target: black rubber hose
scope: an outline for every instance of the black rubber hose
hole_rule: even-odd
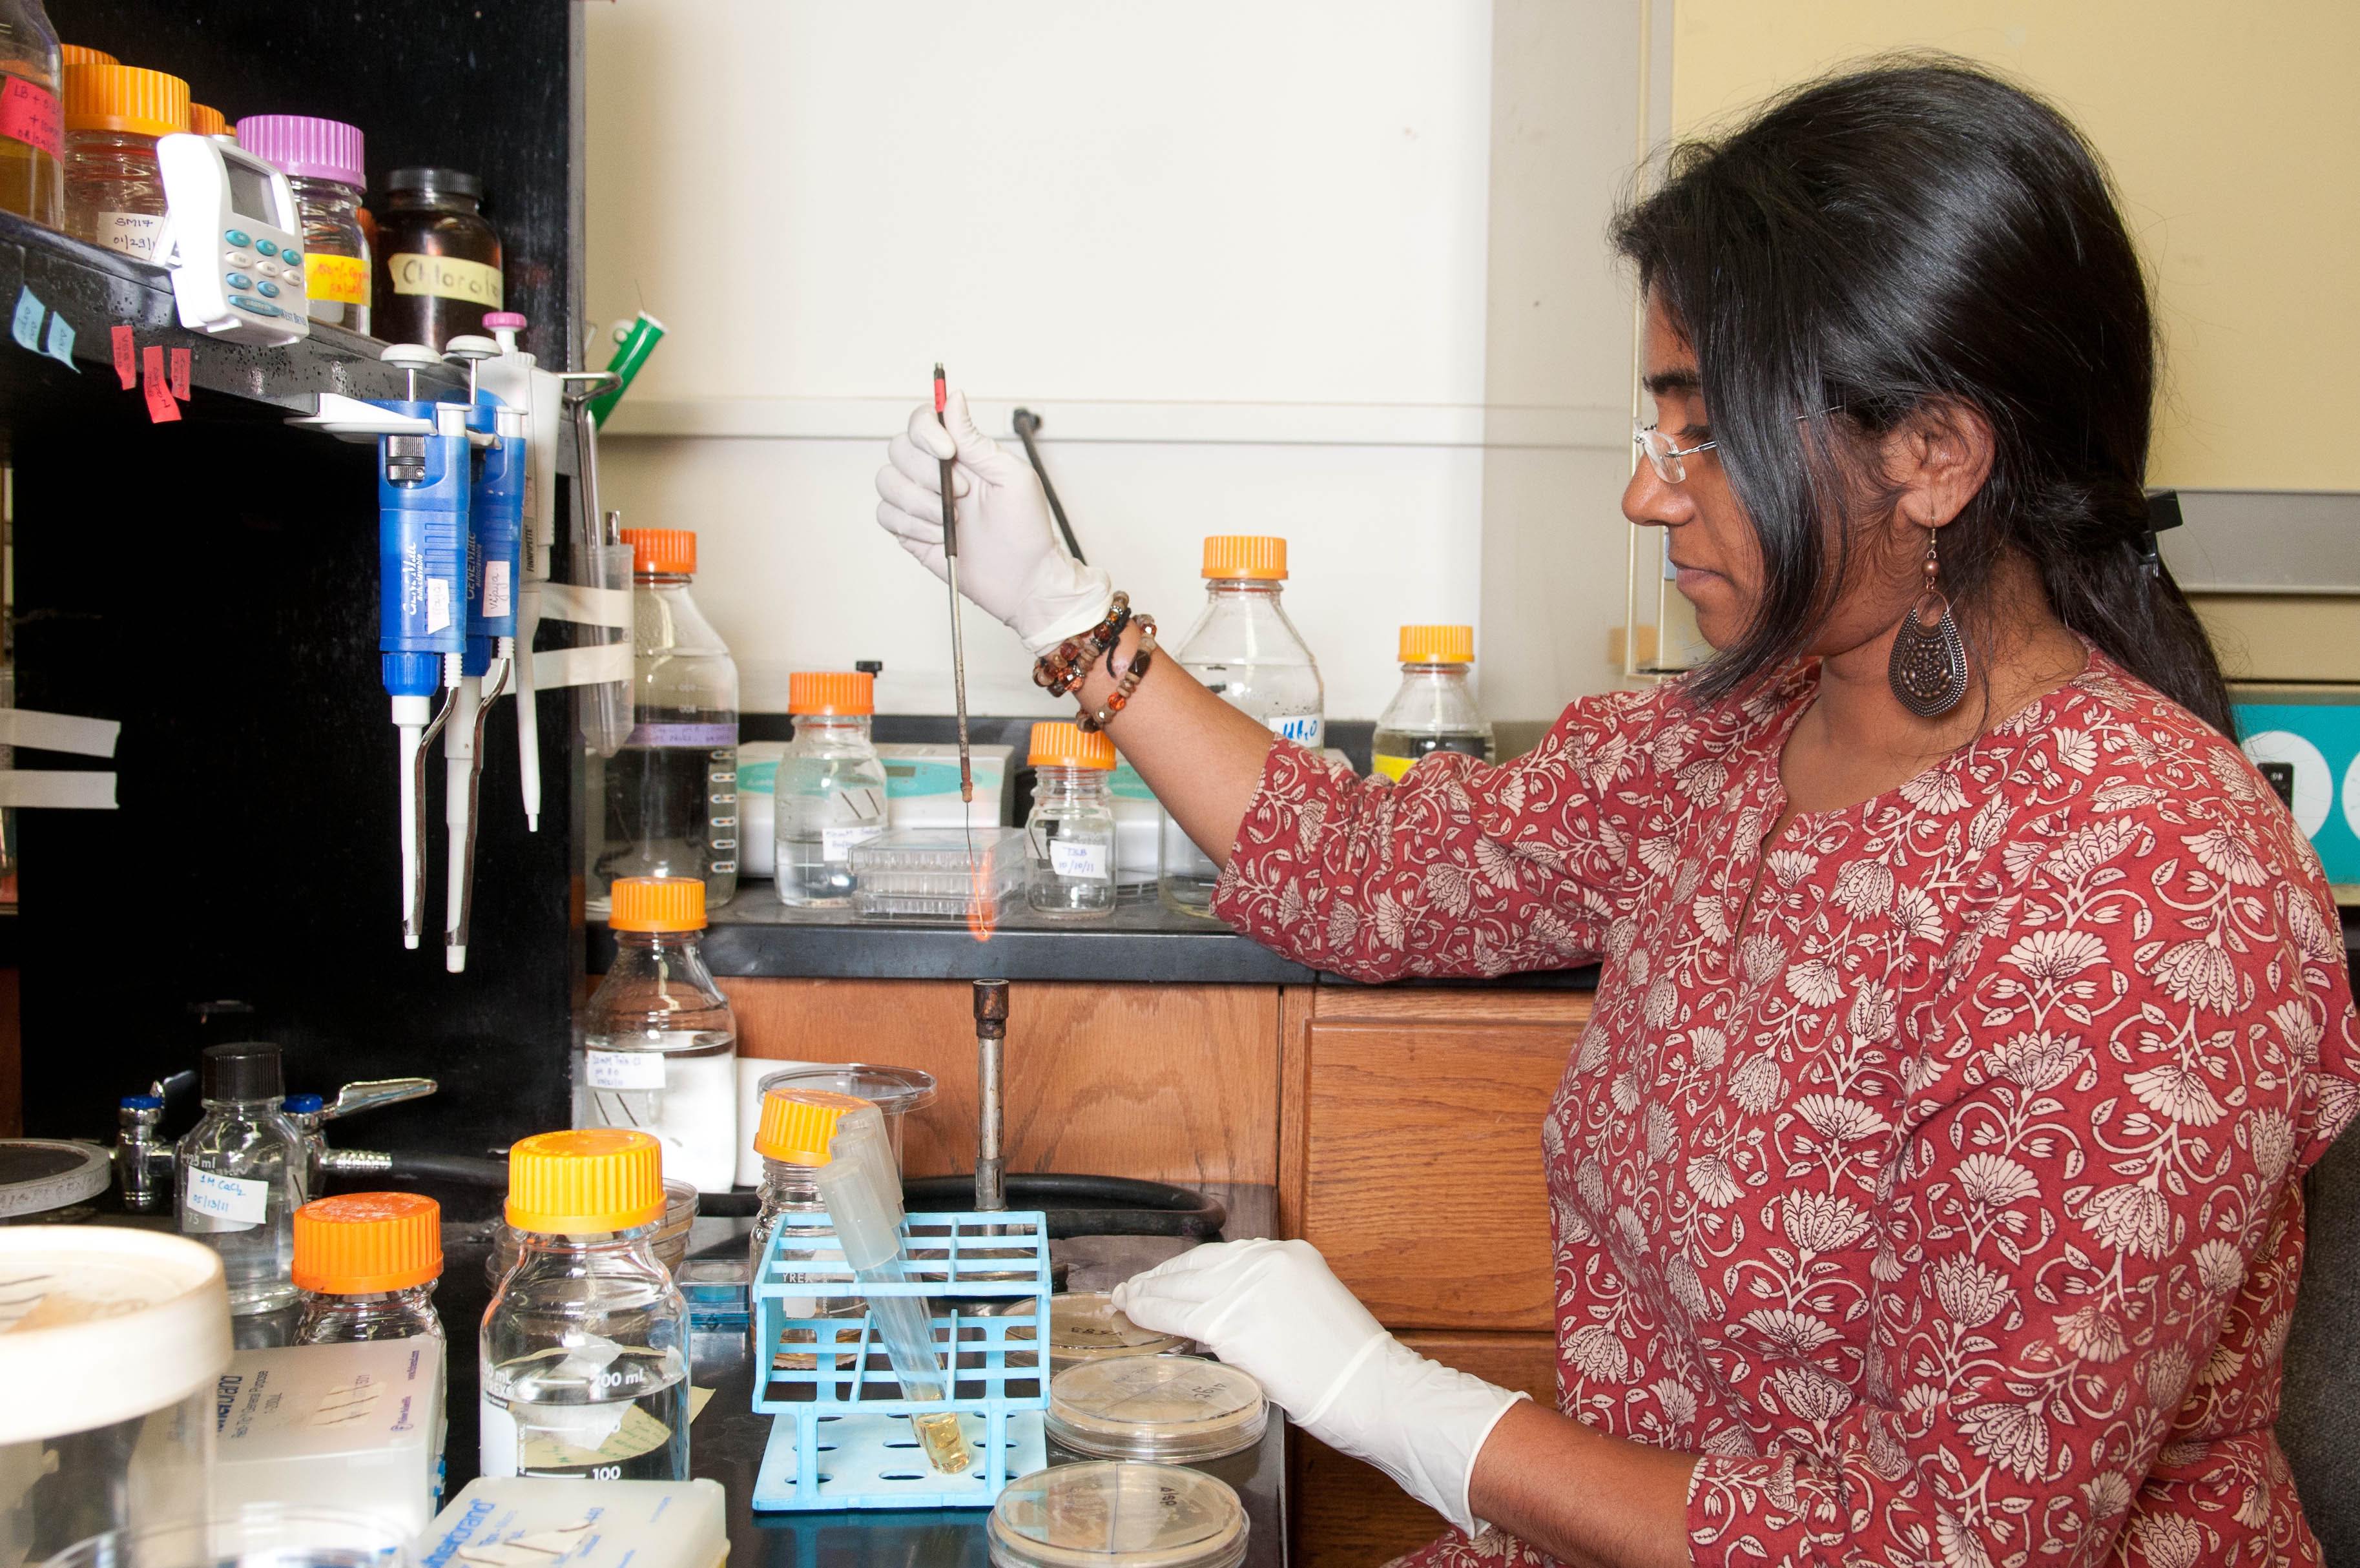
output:
[[[1076,561],[1087,564],[1035,445],[1034,436],[1043,421],[1029,409],[1020,408],[1013,412],[1013,427],[1042,485],[1043,493],[1066,547]]]
[[[1087,1236],[1144,1236],[1217,1239],[1227,1218],[1225,1205],[1200,1192],[1170,1184],[1104,1176],[1055,1173],[1011,1173],[1005,1178],[1006,1201],[1011,1209],[1045,1211],[1052,1239]],[[911,1209],[953,1211],[972,1208],[974,1187],[971,1175],[904,1179],[904,1203]]]
[[[504,1189],[508,1186],[508,1175],[507,1162],[501,1160],[411,1151],[390,1152],[389,1175]]]

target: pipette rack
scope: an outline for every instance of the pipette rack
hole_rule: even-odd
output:
[[[1046,1335],[1052,1293],[1046,1215],[1038,1212],[932,1212],[909,1214],[902,1225],[904,1283],[862,1288],[831,1236],[807,1234],[826,1222],[825,1214],[795,1215],[797,1235],[783,1225],[769,1238],[753,1281],[754,1410],[776,1416],[750,1502],[759,1511],[985,1508],[994,1503],[1010,1479],[1045,1467]],[[804,1306],[861,1301],[870,1291],[989,1305],[990,1311],[951,1311],[932,1316],[935,1342],[951,1385],[951,1397],[931,1402],[905,1399],[868,1312],[828,1317],[797,1315]],[[930,1468],[907,1417],[935,1410],[957,1411],[974,1462],[966,1473],[946,1476]]]

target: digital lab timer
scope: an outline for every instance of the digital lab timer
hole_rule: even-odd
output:
[[[202,135],[170,134],[158,139],[158,157],[168,201],[164,253],[182,327],[224,340],[270,346],[290,343],[309,336],[309,323],[299,211],[285,176],[261,158]]]

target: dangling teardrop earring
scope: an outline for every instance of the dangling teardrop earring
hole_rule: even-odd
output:
[[[1922,593],[1903,619],[1893,642],[1888,667],[1888,681],[1898,702],[1920,717],[1934,718],[1950,710],[1964,695],[1969,679],[1965,647],[1948,600],[1938,586],[1937,528],[1928,526]]]

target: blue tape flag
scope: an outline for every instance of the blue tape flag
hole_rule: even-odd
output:
[[[40,330],[46,308],[27,286],[21,289],[14,309],[12,336],[20,346],[35,354],[41,353]]]
[[[73,364],[72,354],[76,337],[75,330],[60,311],[52,311],[49,318],[44,351],[47,354],[79,374],[79,368]]]

